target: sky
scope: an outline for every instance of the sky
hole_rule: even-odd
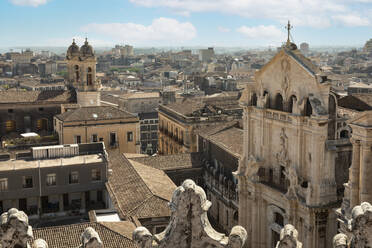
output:
[[[285,41],[287,35],[286,24],[289,19],[293,27],[291,34],[292,40],[298,44],[306,42],[313,46],[361,46],[372,37],[372,0],[0,0],[0,47],[33,46],[68,46],[74,37],[80,46],[86,36],[93,46],[112,46],[116,44],[130,44],[136,47],[158,47],[173,46],[177,47],[198,46],[247,47],[259,47],[278,46]]]

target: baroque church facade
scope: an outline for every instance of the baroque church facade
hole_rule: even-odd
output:
[[[288,223],[292,224],[299,232],[299,239],[304,247],[319,248],[332,246],[332,238],[337,232],[337,225],[335,209],[340,206],[343,194],[343,185],[346,181],[342,174],[348,168],[351,154],[351,145],[349,141],[340,139],[337,130],[337,97],[331,92],[331,84],[325,75],[308,59],[302,55],[295,44],[288,41],[281,49],[255,76],[255,83],[247,87],[242,97],[242,102],[244,106],[244,145],[243,158],[236,173],[239,183],[239,224],[245,227],[248,234],[246,247],[254,247],[261,248],[274,247],[280,238],[280,230]]]

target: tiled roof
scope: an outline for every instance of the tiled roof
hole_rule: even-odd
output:
[[[76,102],[76,95],[74,91],[50,90],[52,91],[0,91],[0,104],[19,103],[72,103]]]
[[[168,204],[176,187],[166,174],[162,171],[154,168],[137,163],[132,165],[125,157],[124,155],[113,151],[109,156],[110,160],[110,167],[113,171],[107,184],[107,188],[113,202],[121,217],[122,218],[133,216],[139,218],[165,217],[170,216],[170,211]]]
[[[237,122],[229,122],[211,127],[200,129],[198,132],[199,135],[207,139],[223,148],[231,153],[236,155],[238,157],[242,158],[243,154],[243,129],[235,127],[238,125]]]
[[[65,248],[80,247],[81,241],[81,235],[87,227],[92,227],[97,232],[103,243],[105,248],[135,248],[139,247],[126,235],[122,234],[124,229],[126,229],[125,233],[129,232],[130,230],[133,231],[135,227],[127,222],[119,224],[115,227],[114,224],[96,223],[97,222],[88,223],[84,223],[61,226],[57,226],[44,228],[38,228],[33,230],[34,239],[44,239],[48,244],[49,248]]]
[[[341,108],[342,107],[355,110],[360,111],[372,110],[372,95],[369,95],[365,94],[365,95],[360,94],[358,95],[349,95],[342,98],[338,100],[338,104]]]
[[[218,109],[227,110],[225,111],[232,110],[237,110],[241,109],[238,101],[239,97],[227,96],[217,96],[219,97],[203,98],[187,98],[181,102],[177,102],[166,105],[163,106],[172,110],[185,116],[192,116],[193,114],[206,108],[212,108],[212,112],[216,111],[217,114]]]
[[[136,116],[126,111],[116,108],[109,106],[94,106],[90,107],[83,107],[75,109],[70,110],[55,117],[63,121],[86,121],[105,120],[116,119],[135,118]]]
[[[184,168],[191,168],[202,167],[202,162],[201,160],[202,158],[200,153],[193,152],[195,153],[182,154],[166,155],[151,156],[143,157],[129,158],[130,161],[133,161],[141,163],[148,166],[162,170],[170,170]]]

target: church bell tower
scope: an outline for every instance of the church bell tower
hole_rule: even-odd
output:
[[[100,106],[100,94],[99,90],[101,86],[100,82],[96,78],[96,65],[97,61],[92,47],[86,39],[83,46],[79,48],[74,39],[67,51],[66,57],[68,73],[68,80],[71,86],[76,89],[77,97],[77,102],[81,107],[92,106]]]

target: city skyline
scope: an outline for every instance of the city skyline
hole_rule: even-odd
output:
[[[2,0],[0,4],[2,14],[0,18],[3,28],[4,35],[0,41],[0,47],[31,46],[68,46],[74,37],[81,45],[86,35],[89,39],[90,43],[98,47],[127,43],[138,47],[191,46],[254,47],[278,46],[286,40],[285,24],[289,19],[294,27],[292,34],[293,41],[297,43],[306,42],[313,46],[362,46],[370,37],[372,29],[372,0],[340,1],[331,0],[325,1],[315,0],[304,2],[299,0],[271,1],[262,2],[253,0],[220,0],[211,2],[207,0],[181,0],[177,1],[133,0],[90,1],[54,0]]]

